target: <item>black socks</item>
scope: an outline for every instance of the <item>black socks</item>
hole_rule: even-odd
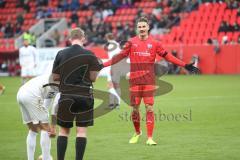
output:
[[[83,158],[86,146],[87,141],[86,137],[77,137],[76,140],[75,148],[76,150],[76,160],[83,160]]]
[[[57,160],[64,160],[67,147],[68,139],[68,137],[62,136],[58,136],[57,141]],[[83,160],[83,158],[87,142],[87,139],[84,137],[77,137],[76,140],[75,148],[76,150],[76,160]]]
[[[62,136],[58,136],[57,141],[57,160],[64,160],[66,149],[67,149],[68,137]]]

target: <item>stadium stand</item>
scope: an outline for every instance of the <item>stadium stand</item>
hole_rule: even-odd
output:
[[[181,43],[186,44],[206,44],[208,39],[215,38],[221,43],[223,37],[227,36],[229,42],[237,42],[239,35],[240,15],[239,2],[235,1],[231,3],[227,1],[219,3],[206,3],[198,4],[198,1],[194,0],[186,2],[168,0],[159,2],[150,0],[132,1],[121,1],[118,5],[105,0],[96,1],[92,0],[88,1],[81,0],[55,1],[57,0],[47,1],[34,1],[32,0],[26,1],[6,0],[5,7],[0,9],[0,25],[1,29],[0,36],[2,42],[0,48],[3,50],[11,50],[15,49],[13,39],[28,29],[39,20],[43,18],[66,18],[70,27],[80,26],[88,32],[96,32],[97,36],[94,34],[89,34],[89,42],[94,43],[92,44],[104,43],[104,34],[111,31],[116,35],[118,40],[125,40],[134,34],[134,24],[137,17],[144,15],[151,17],[151,29],[156,25],[156,29],[161,29],[165,28],[163,34],[154,34],[155,38],[161,40],[163,44],[177,44]],[[236,30],[221,31],[220,26],[222,22],[235,26]],[[65,46],[65,41],[58,43],[62,46]],[[66,35],[67,30],[61,33]]]
[[[237,14],[237,9],[228,9],[226,3],[207,3],[199,6],[199,10],[191,12],[187,18],[181,21],[180,26],[174,27],[173,27],[171,31],[168,35],[163,38],[163,42],[167,43],[168,44],[176,44],[180,43],[189,44],[202,44],[207,43],[208,38],[217,38],[220,44],[223,36],[227,36],[230,43],[232,41],[237,42],[237,38],[240,34],[239,29],[235,31],[229,30],[223,30],[223,32],[218,33],[220,26],[220,24],[224,21],[225,21],[232,25],[237,22],[238,17]]]
[[[18,49],[15,45],[16,38],[25,33],[34,25],[42,19],[47,18],[65,18],[68,24],[68,28],[59,32],[60,35],[53,35],[52,37],[57,38],[57,47],[63,47],[69,44],[67,37],[70,28],[79,27],[85,29],[88,40],[87,44],[89,48],[105,44],[104,35],[109,32],[113,32],[118,41],[126,40],[135,34],[134,28],[136,19],[140,16],[148,16],[150,20],[151,35],[161,41],[164,46],[179,45],[206,45],[211,44],[215,45],[228,44],[240,44],[240,2],[236,0],[217,0],[213,2],[208,0],[191,0],[187,1],[167,0],[158,1],[148,0],[120,0],[116,1],[100,0],[61,0],[63,1],[53,0],[49,1],[45,0],[4,0],[4,4],[0,4],[0,62],[3,62],[2,56],[11,56],[16,58],[18,53]],[[102,53],[100,54],[104,57]]]

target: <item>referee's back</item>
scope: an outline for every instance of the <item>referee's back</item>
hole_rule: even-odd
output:
[[[59,88],[61,93],[71,94],[72,91],[75,95],[78,92],[90,93],[90,91],[92,84],[91,76],[91,72],[96,72],[102,69],[99,61],[95,55],[90,51],[85,49],[81,46],[77,44],[75,44],[73,45],[58,52],[58,53],[54,61],[53,69],[53,73],[58,74],[60,77],[60,88]]]

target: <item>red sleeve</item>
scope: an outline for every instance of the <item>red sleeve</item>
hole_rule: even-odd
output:
[[[165,59],[170,62],[172,62],[172,63],[177,65],[183,67],[187,64],[186,63],[177,58],[171,54],[169,53],[168,53],[164,56],[164,60]]]
[[[113,65],[115,64],[123,59],[128,56],[131,48],[131,43],[129,40],[124,46],[124,47],[120,53],[112,57],[113,58],[103,63],[104,67],[111,66],[109,65]]]
[[[184,67],[186,64],[186,63],[182,61],[166,51],[162,46],[159,41],[158,43],[157,41],[157,54],[165,59],[170,62],[179,66],[180,66]]]
[[[156,52],[159,56],[164,57],[166,56],[167,52],[162,46],[159,41],[158,43],[157,41],[156,48]]]

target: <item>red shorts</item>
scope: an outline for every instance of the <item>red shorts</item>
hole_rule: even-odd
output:
[[[130,87],[130,94],[131,106],[139,106],[141,102],[141,99],[143,99],[145,105],[153,105],[154,103],[154,97],[155,87],[156,89],[155,85],[135,85]]]

